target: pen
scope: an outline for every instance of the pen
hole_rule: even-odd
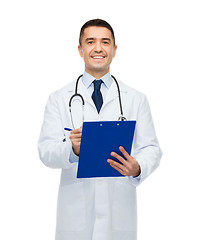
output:
[[[72,129],[68,128],[64,128],[64,130],[68,131],[72,131]],[[63,141],[64,143],[66,140],[66,138],[64,138]]]
[[[68,131],[72,131],[72,129],[68,128],[64,128],[64,130]]]

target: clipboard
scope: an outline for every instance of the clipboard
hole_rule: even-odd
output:
[[[120,151],[118,146],[123,146],[130,155],[131,151],[135,129],[136,121],[98,121],[96,122],[84,122],[83,124],[81,142],[77,174],[77,178],[83,178],[106,177],[123,177],[123,175],[113,168],[107,161],[108,158],[112,159],[120,163],[117,159],[111,156],[110,153],[113,151],[124,157]]]

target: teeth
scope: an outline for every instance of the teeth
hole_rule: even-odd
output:
[[[96,56],[92,58],[96,59],[100,59],[105,57],[100,56]]]

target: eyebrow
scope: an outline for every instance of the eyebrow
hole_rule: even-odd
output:
[[[91,40],[95,40],[97,38],[92,38],[94,37],[90,38],[86,38],[85,42],[86,40],[86,42]],[[111,39],[109,38],[101,38],[102,40],[106,40],[110,42],[111,42]]]

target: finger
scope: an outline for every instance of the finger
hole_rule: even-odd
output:
[[[125,172],[123,170],[112,163],[110,163],[111,168],[112,167],[123,175],[125,175]]]
[[[113,165],[111,165],[112,167],[123,175],[125,175],[124,171],[121,169],[120,169]]]
[[[128,171],[127,170],[127,168],[123,165],[111,159],[108,159],[107,162],[111,164],[110,165],[114,167],[114,166],[119,169],[120,169],[124,172]]]
[[[81,133],[77,133],[79,134],[74,134],[70,135],[70,138],[74,139],[75,138],[81,138]]]
[[[81,139],[80,138],[76,139],[71,139],[73,138],[70,139],[72,143],[82,142],[81,141]]]
[[[112,156],[119,160],[121,163],[126,164],[126,160],[118,154],[114,152],[111,152],[111,156]]]
[[[71,134],[81,133],[82,131],[82,126],[81,128],[75,129],[71,131]]]
[[[125,147],[120,146],[119,149],[127,160],[131,159],[130,158],[130,155],[128,153],[124,148]]]
[[[81,143],[79,141],[78,143],[74,143],[73,145],[75,148],[80,147]]]
[[[78,134],[82,135],[82,132],[76,131],[74,132],[73,130],[70,134],[71,136],[74,135]]]
[[[81,142],[81,138],[76,138],[78,139],[73,139],[73,141],[77,142]]]

